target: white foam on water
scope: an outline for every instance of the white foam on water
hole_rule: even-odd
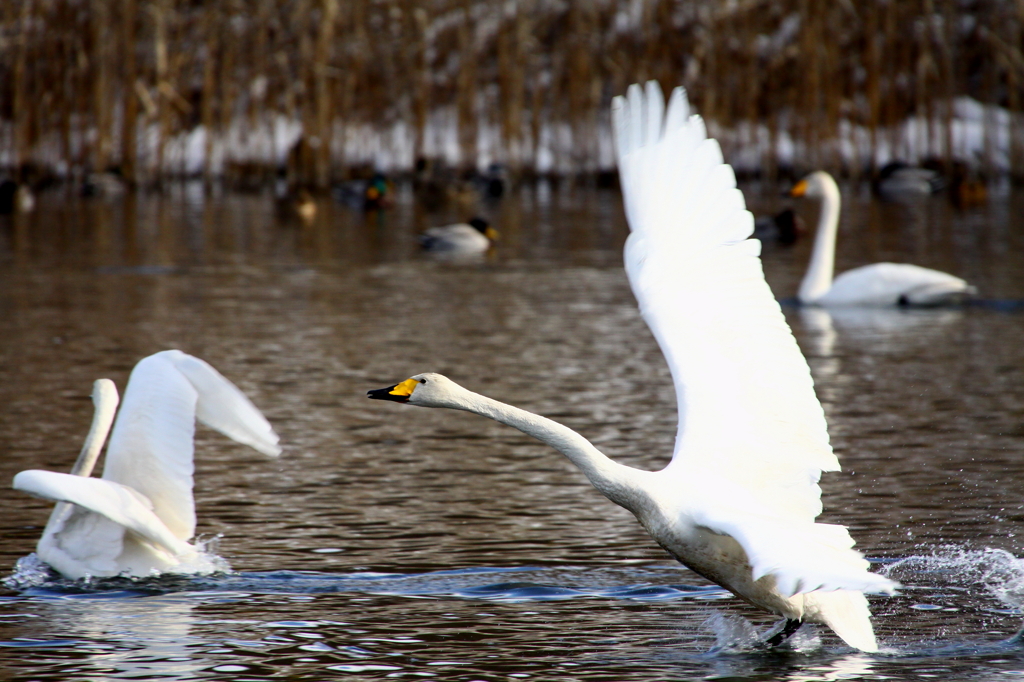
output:
[[[54,573],[48,565],[39,559],[35,552],[17,560],[13,574],[3,579],[2,583],[6,588],[14,590],[22,590],[42,585],[53,579]]]
[[[195,556],[188,560],[166,570],[163,574],[188,575],[209,575],[215,573],[231,573],[232,569],[228,561],[217,554],[222,534],[209,537],[198,537],[193,540],[193,545],[197,551]]]
[[[922,574],[926,574],[929,582],[960,587],[982,587],[990,596],[1009,608],[1024,609],[1024,560],[1005,550],[988,548],[980,550],[954,546],[937,547],[930,555],[908,557],[882,568],[881,574],[907,584],[912,584],[921,580]]]

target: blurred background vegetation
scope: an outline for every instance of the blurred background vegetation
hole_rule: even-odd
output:
[[[771,178],[816,167],[859,178],[893,158],[959,160],[987,175],[1024,177],[1024,134],[1017,123],[1022,109],[1024,2],[1019,0],[504,0],[9,0],[0,6],[0,163],[16,174],[65,177],[113,169],[131,182],[146,183],[181,174],[255,185],[285,174],[294,183],[321,187],[374,169],[410,172],[419,158],[466,170],[500,162],[514,178],[538,174],[594,174],[614,167],[607,131],[609,100],[633,82],[657,78],[666,88],[682,83],[739,170]]]

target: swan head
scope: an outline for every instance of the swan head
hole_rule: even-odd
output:
[[[435,373],[424,373],[413,376],[404,381],[389,387],[367,391],[367,397],[371,399],[386,400],[427,407],[442,407],[458,409],[462,409],[465,402],[464,397],[467,391],[457,384],[443,375]]]
[[[834,193],[838,193],[838,188],[835,181],[831,175],[824,171],[816,171],[802,178],[790,191],[789,194],[794,197],[824,198],[826,196]]]

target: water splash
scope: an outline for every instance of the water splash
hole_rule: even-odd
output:
[[[987,548],[979,550],[950,545],[937,548],[929,555],[908,557],[890,564],[882,569],[882,574],[905,583],[918,582],[923,576],[931,582],[962,587],[983,586],[989,595],[1007,607],[1017,610],[1024,608],[1024,560],[1004,550]]]
[[[197,551],[194,557],[164,571],[165,574],[184,575],[199,575],[228,574],[233,572],[229,562],[217,554],[219,547],[220,540],[223,536],[219,534],[211,537],[198,536],[193,541],[193,545]]]
[[[60,578],[46,563],[39,559],[35,552],[29,555],[18,559],[15,565],[14,573],[2,580],[3,587],[13,590],[24,590],[43,585]]]
[[[702,628],[711,631],[715,639],[715,644],[709,653],[713,654],[726,653],[741,653],[754,651],[762,641],[762,636],[758,629],[748,620],[736,615],[730,615],[714,612],[702,624]]]
[[[764,643],[782,624],[781,622],[764,628],[759,628],[746,619],[737,615],[714,612],[702,624],[703,628],[711,631],[715,639],[715,645],[708,651],[709,655],[749,653],[766,651]],[[805,653],[821,649],[821,640],[816,627],[810,624],[805,624],[778,648],[782,650],[794,651]]]

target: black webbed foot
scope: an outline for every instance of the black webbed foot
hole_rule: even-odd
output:
[[[783,627],[779,630],[765,639],[761,645],[765,648],[774,648],[779,646],[789,639],[803,624],[803,620],[787,619],[784,623]]]

